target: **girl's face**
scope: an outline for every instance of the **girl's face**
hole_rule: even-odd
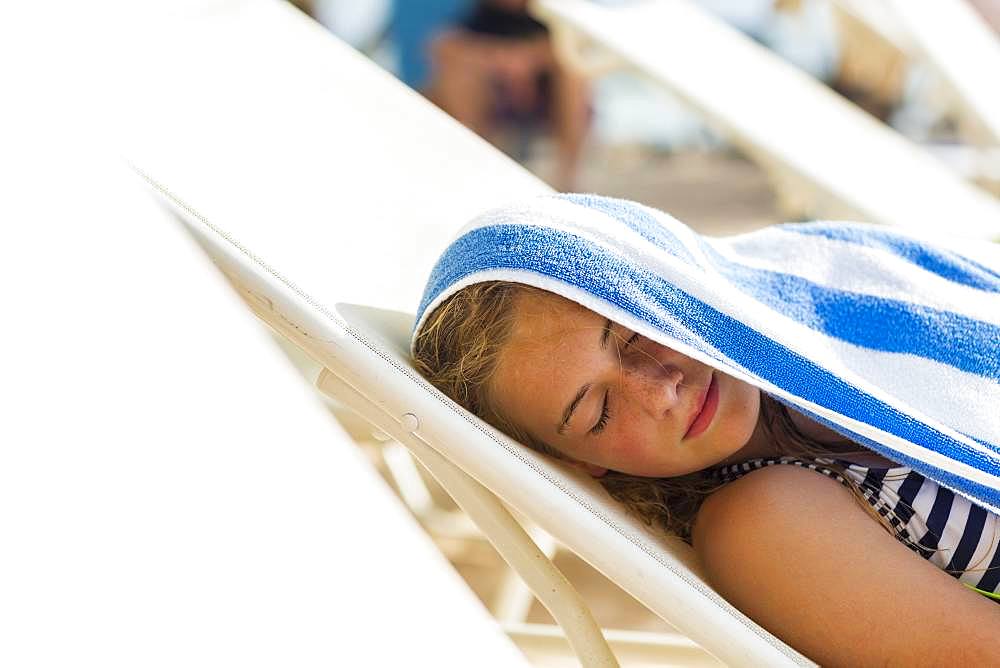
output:
[[[500,413],[535,437],[599,475],[609,469],[640,476],[671,477],[697,471],[725,462],[741,460],[738,454],[751,440],[758,422],[760,395],[756,388],[648,339],[570,301],[549,293],[524,293],[517,299],[512,336],[501,357],[490,387]]]

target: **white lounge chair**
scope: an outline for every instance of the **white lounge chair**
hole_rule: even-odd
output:
[[[688,546],[653,532],[626,514],[596,483],[513,442],[461,410],[422,380],[409,366],[405,352],[411,317],[384,307],[414,308],[431,263],[452,233],[470,215],[495,202],[546,191],[543,185],[370,63],[279,2],[245,2],[239,15],[222,10],[168,37],[186,46],[157,73],[148,119],[157,132],[139,137],[127,152],[181,216],[258,315],[322,364],[321,387],[409,448],[437,476],[530,583],[565,629],[586,665],[613,665],[613,657],[573,592],[513,522],[493,494],[537,524],[716,657],[731,665],[802,665],[810,662],[723,601],[698,575]],[[224,58],[211,51],[222,35],[226,42]],[[380,307],[346,305],[348,300]],[[691,651],[679,641],[677,652]]]
[[[188,223],[192,231],[259,316],[325,366],[317,384],[371,422],[372,426],[407,446],[470,515],[527,582],[562,625],[585,665],[615,665],[600,635],[574,593],[487,490],[491,490],[722,661],[734,665],[801,665],[809,662],[730,606],[699,577],[689,548],[675,540],[654,534],[610,500],[595,481],[527,450],[465,412],[423,380],[406,361],[411,316],[381,309],[326,302],[321,281],[309,286],[261,259],[264,253],[241,243],[242,230],[217,226],[201,217],[192,206],[154,183]],[[312,272],[299,264],[303,276]]]
[[[833,92],[686,0],[651,0],[644,2],[604,4],[587,0],[533,0],[533,11],[551,26],[567,57],[574,58],[586,69],[592,56],[602,72],[609,67],[608,53],[620,64],[635,68],[666,87],[704,116],[706,121],[775,175],[780,192],[796,193],[784,208],[827,217],[849,217],[931,231],[946,227],[950,233],[989,238],[1000,237],[1000,201],[965,182],[931,156]],[[801,200],[802,191],[812,195]]]

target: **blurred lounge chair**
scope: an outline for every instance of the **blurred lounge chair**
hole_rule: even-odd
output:
[[[987,22],[964,0],[937,0],[933,2],[908,2],[896,0],[835,0],[838,9],[914,61],[925,63],[938,76],[944,106],[954,109],[961,122],[964,132],[974,144],[1000,146],[1000,87],[995,83],[1000,69],[1000,38]]]
[[[533,12],[549,24],[565,58],[576,60],[580,69],[606,71],[612,67],[632,67],[665,86],[697,111],[719,132],[771,173],[784,211],[792,217],[852,218],[930,231],[946,229],[957,234],[985,238],[1000,237],[1000,201],[965,182],[927,152],[891,130],[809,76],[786,63],[761,46],[686,0],[654,0],[632,3],[600,3],[587,0],[534,0]]]

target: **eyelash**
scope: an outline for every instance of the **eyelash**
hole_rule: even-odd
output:
[[[609,420],[610,414],[608,407],[608,401],[609,393],[606,391],[604,398],[601,415],[598,421],[590,431],[591,434],[596,435],[603,431]]]
[[[603,431],[607,424],[610,418],[610,412],[608,406],[608,401],[609,393],[606,392],[604,398],[601,415],[598,421],[590,431],[591,434],[596,435]],[[626,349],[630,347],[641,335],[636,331],[630,338],[626,340],[624,347]]]

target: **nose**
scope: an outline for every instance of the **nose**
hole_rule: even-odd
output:
[[[678,404],[678,387],[685,377],[680,362],[685,359],[683,355],[657,344],[652,344],[623,357],[621,364],[621,375],[622,391],[626,397],[635,402],[653,417],[660,418]]]

